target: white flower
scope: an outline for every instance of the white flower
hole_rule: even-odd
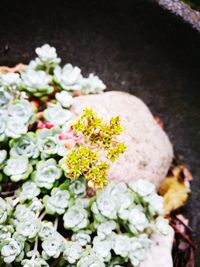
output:
[[[53,47],[52,47],[48,44],[44,44],[44,45],[35,49],[35,51],[39,58],[42,62],[50,64],[51,63],[56,63],[56,64],[60,63],[61,59],[57,57],[56,49]]]
[[[11,73],[1,74],[0,79],[0,84],[5,87],[10,87],[8,88],[15,89],[20,83],[20,77],[18,73],[14,73],[10,72]]]
[[[32,199],[40,194],[40,190],[34,182],[29,181],[25,182],[22,186],[22,191],[21,191],[19,196],[22,201],[28,200],[32,200]]]
[[[59,103],[52,105],[47,108],[44,112],[43,115],[45,119],[49,122],[53,123],[54,125],[61,126],[66,123],[71,119],[73,115],[69,110],[63,109]]]
[[[156,220],[155,224],[156,228],[161,234],[166,235],[168,234],[169,230],[169,224],[168,220],[163,218],[164,217],[158,217]]]
[[[57,101],[59,101],[61,105],[65,108],[69,108],[72,104],[73,103],[73,99],[72,95],[65,91],[60,91],[62,92],[56,93],[55,98],[56,96]]]
[[[129,252],[131,247],[130,238],[128,236],[120,234],[115,234],[113,238],[113,243],[112,247],[116,255],[118,255],[124,258],[128,257]]]
[[[79,90],[81,89],[82,77],[80,68],[76,67],[76,66],[74,67],[70,64],[66,64],[63,68],[62,70],[60,66],[57,66],[54,71],[54,78],[57,83],[65,90]]]
[[[87,94],[93,94],[102,93],[106,88],[105,84],[98,78],[100,77],[93,75],[95,74],[90,74],[88,78],[84,78],[82,81],[82,91]]]
[[[80,206],[76,205],[78,206],[73,206],[69,208],[66,212],[63,217],[64,223],[64,227],[67,229],[71,229],[74,231],[78,231],[87,227],[89,222],[88,219],[88,214],[86,210]]]
[[[67,241],[65,245],[65,251],[64,249],[63,255],[64,259],[68,261],[70,264],[74,264],[75,263],[81,258],[83,251],[82,247],[81,246],[78,242],[68,241]]]
[[[139,179],[141,180],[139,180],[129,183],[129,187],[135,192],[139,194],[140,196],[145,197],[150,195],[155,192],[155,185],[145,180]]]
[[[105,222],[104,222],[98,225],[97,228],[97,233],[100,238],[103,239],[110,235],[114,229],[116,229],[117,226],[116,222],[112,221],[107,221]]]
[[[106,262],[110,261],[111,257],[111,252],[110,252],[112,247],[112,243],[110,239],[106,239],[102,240],[100,237],[96,236],[95,238],[94,236],[93,243],[93,248],[92,248],[94,252],[98,257],[103,258]]]
[[[140,231],[144,231],[144,230],[148,225],[149,223],[146,216],[145,215],[139,208],[136,207],[130,210],[128,220],[130,224],[130,226],[133,225],[136,229],[136,230]]]

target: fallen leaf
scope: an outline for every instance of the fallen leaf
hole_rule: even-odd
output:
[[[161,186],[159,190],[159,193],[163,196],[164,200],[164,211],[165,215],[169,214],[173,211],[183,206],[188,198],[189,191],[190,191],[187,185],[186,181],[183,180],[181,175],[182,173],[182,166],[176,166],[172,171],[172,176],[166,177]]]

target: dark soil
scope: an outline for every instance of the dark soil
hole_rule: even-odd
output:
[[[185,208],[185,214],[190,219],[191,225],[194,230],[193,238],[200,249],[200,147],[199,143],[200,135],[200,34],[166,11],[146,0],[98,0],[79,1],[75,0],[39,1],[19,1],[2,1],[1,5],[0,26],[0,65],[13,65],[19,62],[26,63],[34,57],[34,48],[47,42],[55,46],[64,63],[70,62],[81,67],[84,73],[95,72],[104,80],[110,90],[119,90],[128,91],[142,98],[149,106],[153,112],[164,120],[165,128],[178,152],[189,167],[194,176],[194,181],[192,185],[192,192],[188,203]],[[200,266],[200,254],[196,253],[196,266]]]

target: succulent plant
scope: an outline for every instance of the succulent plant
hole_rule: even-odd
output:
[[[103,261],[104,260],[100,258],[94,254],[90,254],[92,255],[88,255],[81,258],[79,262],[78,260],[77,267],[91,267],[95,266],[100,267],[105,267],[105,265]]]
[[[54,258],[58,258],[63,251],[64,249],[64,242],[62,238],[58,233],[54,233],[52,236],[46,239],[42,242],[42,249],[43,249],[42,253],[42,257],[45,259]]]
[[[38,158],[39,154],[39,150],[38,148],[36,134],[32,132],[28,132],[20,137],[21,138],[13,139],[11,140],[9,144],[11,149],[10,150],[10,155],[13,156],[23,156],[27,157],[31,159],[35,159]]]
[[[33,170],[32,165],[30,165],[27,157],[21,156],[16,156],[8,159],[4,168],[3,171],[6,175],[10,177],[11,181],[16,182],[20,181],[21,180],[25,180],[28,178],[32,171]]]
[[[37,236],[39,232],[40,228],[41,225],[39,220],[36,217],[34,220],[30,220],[28,217],[27,219],[22,221],[17,224],[16,229],[17,233],[21,235],[25,240],[31,240]]]
[[[88,212],[82,207],[78,205],[74,205],[74,206],[69,207],[67,211],[65,213],[63,217],[64,223],[64,227],[67,229],[71,229],[75,232],[76,232],[87,227],[89,223],[88,216]]]
[[[19,85],[21,81],[19,74],[17,73],[7,72],[9,73],[1,74],[0,77],[0,85],[12,91],[16,89]]]
[[[72,114],[69,110],[62,108],[62,106],[58,103],[53,105],[52,105],[47,108],[44,112],[43,115],[45,119],[49,122],[50,122],[56,126],[60,126],[64,125],[72,119]]]
[[[56,160],[52,159],[49,159],[45,161],[43,160],[39,161],[36,166],[36,170],[33,174],[33,179],[38,187],[41,188],[51,189],[53,186],[54,182],[60,178],[62,174],[62,172],[58,165],[57,164]]]
[[[82,92],[85,94],[95,94],[102,93],[106,88],[105,84],[100,80],[98,76],[96,76],[93,74],[89,74],[88,78],[84,78],[82,81]]]
[[[51,76],[46,73],[45,71],[41,70],[28,69],[23,72],[22,72],[21,76],[22,80],[21,85],[21,90],[25,90],[26,91],[30,94],[36,97],[42,97],[48,95],[52,93],[54,89],[53,88],[50,84],[52,80]]]
[[[64,259],[68,261],[70,264],[74,264],[75,263],[81,258],[83,251],[82,247],[81,246],[78,242],[68,241],[67,241],[65,245],[65,248],[63,254]]]
[[[57,92],[55,96],[57,100],[62,106],[62,107],[67,108],[68,108],[72,105],[73,101],[73,97],[72,96],[69,92],[63,91],[62,91],[58,93]]]
[[[9,91],[2,87],[0,87],[0,110],[4,110],[8,108],[8,106],[10,103],[12,99],[12,95]]]
[[[56,49],[48,44],[44,44],[44,45],[35,49],[36,53],[38,56],[40,60],[44,65],[48,66],[55,65],[59,64],[61,60],[57,56]]]
[[[45,195],[44,199],[43,199],[45,206],[47,215],[48,214],[52,214],[50,215],[58,214],[60,215],[64,213],[67,207],[69,206],[70,202],[70,195],[68,191],[57,188],[53,188],[51,192],[51,196]]]
[[[7,219],[10,214],[11,210],[11,206],[2,198],[0,196],[0,224],[1,224],[5,223]]]
[[[22,202],[26,201],[27,200],[31,200],[33,199],[40,194],[40,190],[34,182],[30,181],[26,181],[25,184],[24,182],[20,191],[19,197]]]
[[[163,217],[163,198],[157,194],[155,186],[151,183],[141,180],[127,184],[123,183],[113,184],[107,182],[107,171],[110,166],[125,149],[125,145],[117,140],[123,129],[119,117],[114,117],[106,124],[92,109],[86,108],[81,115],[73,122],[75,116],[69,109],[73,102],[73,97],[78,94],[87,94],[100,93],[105,89],[105,85],[97,76],[90,74],[88,78],[83,78],[80,68],[67,64],[61,69],[55,48],[46,44],[36,49],[37,57],[18,74],[11,73],[0,75],[0,171],[0,187],[3,198],[0,197],[0,266],[48,267],[52,265],[66,267],[121,267],[131,263],[134,266],[139,266],[151,244],[151,234],[156,233],[167,235],[169,228],[168,220]],[[10,189],[10,182],[14,182],[13,191],[7,191],[7,184]],[[94,196],[89,198],[89,193]]]
[[[23,267],[49,267],[49,265],[44,259],[40,258],[34,258],[30,259],[26,259],[22,260],[22,262],[21,263]]]
[[[69,91],[79,90],[81,89],[82,77],[80,68],[76,67],[78,66],[73,67],[71,64],[67,64],[62,68],[59,66],[56,67],[54,71],[54,79],[57,84],[63,89]]]
[[[0,225],[0,239],[1,241],[8,238],[11,238],[11,236],[14,232],[14,227],[11,225]]]
[[[3,259],[4,262],[8,264],[13,262],[16,261],[16,262],[20,261],[23,256],[24,253],[23,248],[24,244],[18,240],[17,240],[13,238],[8,238],[4,240],[3,239],[1,246],[1,255]]]

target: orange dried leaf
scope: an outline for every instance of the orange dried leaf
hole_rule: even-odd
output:
[[[181,168],[177,167],[172,170],[173,176],[167,177],[166,177],[161,186],[159,190],[159,193],[163,196],[164,200],[164,212],[166,215],[171,213],[170,212],[179,208],[184,205],[188,197],[189,191],[188,187],[187,186],[184,181],[181,180],[179,176],[181,172]]]

